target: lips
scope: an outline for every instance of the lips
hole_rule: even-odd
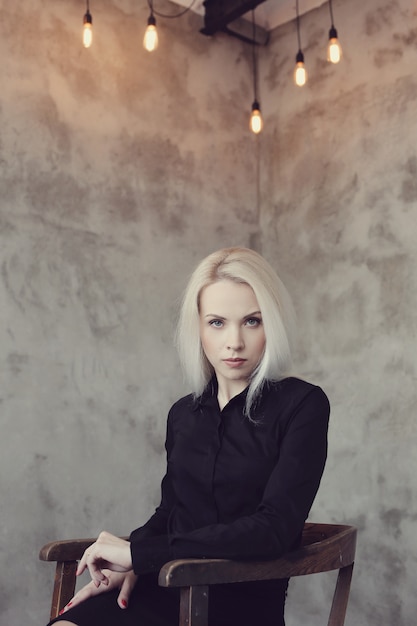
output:
[[[230,358],[228,359],[224,359],[224,362],[230,367],[238,367],[243,364],[246,363],[246,359],[238,358]]]

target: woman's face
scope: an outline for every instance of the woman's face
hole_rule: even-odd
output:
[[[239,284],[229,280],[222,280],[204,288],[200,295],[200,336],[204,352],[215,371],[220,388],[223,384],[233,387],[236,393],[240,393],[247,385],[252,373],[262,358],[266,341],[260,308],[252,288],[246,284]]]

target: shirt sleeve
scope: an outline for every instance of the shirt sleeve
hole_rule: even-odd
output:
[[[158,571],[163,564],[174,558],[171,553],[167,531],[169,516],[175,502],[175,498],[168,474],[166,474],[162,481],[161,488],[161,502],[152,516],[144,525],[131,532],[129,539],[131,546],[131,552],[133,569],[136,574],[141,574]],[[165,446],[168,458],[173,442],[173,435],[170,422],[168,418]]]
[[[154,534],[142,542],[139,535],[132,534],[131,548],[134,571],[138,573],[157,570],[164,562],[178,558],[223,558],[241,560],[278,558],[296,544],[318,489],[324,468],[327,454],[327,434],[330,408],[326,395],[319,387],[313,387],[293,410],[282,428],[279,457],[266,485],[261,502],[253,514],[239,518],[228,524],[213,524],[185,533],[178,533],[171,536]],[[163,485],[162,510],[156,514],[159,520],[168,511],[171,494],[168,482]],[[146,526],[163,530],[151,519]]]

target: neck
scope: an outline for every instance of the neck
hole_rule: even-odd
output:
[[[220,409],[221,411],[229,403],[232,398],[240,394],[248,385],[248,381],[230,381],[224,382],[218,381],[218,392],[217,397]]]

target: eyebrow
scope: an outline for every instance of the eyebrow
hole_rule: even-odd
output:
[[[261,311],[255,311],[251,313],[244,316],[242,319],[247,319],[252,317],[256,315],[261,316],[263,316],[262,315]],[[226,320],[226,318],[220,315],[212,314],[213,313],[209,313],[204,316],[205,317],[213,317],[217,319],[224,320]]]

